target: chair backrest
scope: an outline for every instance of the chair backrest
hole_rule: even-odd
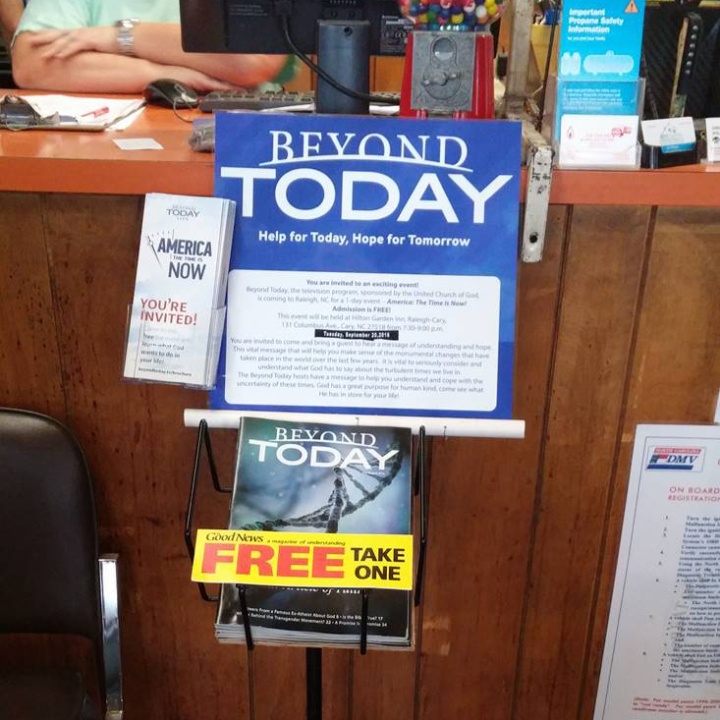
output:
[[[46,415],[22,410],[0,408],[0,554],[0,633],[31,633],[80,635],[92,640],[96,649],[101,646],[97,536],[91,480],[84,455],[78,442],[68,428]]]

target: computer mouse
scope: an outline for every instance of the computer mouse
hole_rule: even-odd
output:
[[[193,89],[176,80],[168,78],[160,78],[149,83],[145,88],[143,92],[143,96],[148,104],[178,109],[197,107],[199,102],[199,96]]]

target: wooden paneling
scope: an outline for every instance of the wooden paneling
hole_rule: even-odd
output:
[[[614,448],[619,435],[628,353],[632,345],[635,311],[641,284],[648,232],[649,209],[639,208],[619,211],[600,208],[575,207],[572,214],[564,273],[560,287],[561,307],[553,355],[552,378],[546,404],[547,413],[542,461],[538,468],[538,514],[529,579],[527,612],[524,623],[516,717],[529,720],[575,717],[582,678],[585,647],[598,558],[605,503],[613,467]]]
[[[435,440],[433,446],[430,534],[424,612],[418,717],[424,719],[474,717],[498,720],[511,717],[520,626],[525,593],[525,574],[529,556],[538,458],[541,449],[543,406],[546,395],[557,302],[556,294],[564,239],[565,211],[553,208],[544,263],[520,268],[515,416],[527,419],[527,436],[524,442],[474,439]]]
[[[352,720],[413,720],[414,714],[416,659],[414,653],[403,651],[386,651],[370,650],[364,657],[357,653],[353,658],[353,671]]]
[[[219,647],[213,637],[214,608],[200,601],[195,587],[188,580],[189,562],[182,541],[188,482],[192,465],[194,433],[182,427],[182,409],[197,402],[197,393],[170,386],[125,383],[121,379],[127,309],[132,297],[141,215],[141,200],[135,197],[59,196],[45,197],[43,217],[55,303],[56,327],[68,421],[84,446],[95,481],[102,549],[120,553],[124,687],[129,718],[192,718],[206,713],[212,717],[229,717],[227,707],[242,708],[247,702],[243,655],[238,648]]]
[[[65,407],[61,383],[59,354],[53,300],[43,228],[42,199],[37,195],[0,194],[0,258],[3,266],[0,281],[0,362],[2,368],[2,380],[0,384],[0,403],[10,406],[21,404],[28,409],[49,413],[61,419],[65,419]]]
[[[720,382],[720,289],[720,211],[714,209],[552,206],[544,261],[519,267],[514,415],[528,422],[525,440],[435,439],[432,443],[430,538],[424,600],[418,614],[415,652],[323,651],[324,716],[329,720],[424,720],[470,718],[489,720],[590,720],[603,641],[634,428],[637,422],[709,422]],[[121,553],[122,634],[126,720],[237,720],[297,720],[305,714],[305,651],[261,646],[249,657],[244,646],[220,646],[213,637],[214,606],[203,602],[189,579],[190,565],[181,536],[196,434],[183,426],[182,411],[204,402],[197,392],[179,387],[123,382],[121,374],[127,306],[131,298],[143,200],[135,195],[45,195],[2,193],[0,397],[3,403],[46,411],[68,421],[85,447],[95,481],[102,550]],[[213,493],[203,472],[195,526],[225,525],[229,498]],[[232,475],[233,433],[216,431],[212,439],[224,480]]]
[[[657,212],[649,263],[638,315],[638,335],[628,378],[628,394],[621,441],[617,448],[618,462],[608,508],[604,551],[599,577],[599,595],[593,614],[593,625],[580,718],[590,717],[595,696],[619,543],[635,426],[640,423],[712,423],[720,382],[720,293],[718,289],[720,270],[720,210],[661,208]]]

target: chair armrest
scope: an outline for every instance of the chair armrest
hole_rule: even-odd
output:
[[[122,720],[123,711],[122,679],[120,649],[119,601],[117,568],[118,554],[104,554],[99,557],[99,564],[101,615],[103,639],[103,650],[105,677],[105,696],[106,720]]]

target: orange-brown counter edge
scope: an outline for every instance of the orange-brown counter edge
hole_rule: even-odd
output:
[[[130,128],[121,132],[87,133],[52,131],[14,132],[0,129],[0,191],[55,193],[141,195],[152,191],[193,195],[212,195],[214,154],[194,152],[189,145],[190,126],[167,110],[149,107]],[[619,205],[698,206],[712,207],[720,205],[720,166],[696,165],[662,170],[554,170],[552,178],[550,203],[568,205]],[[163,146],[162,150],[120,150],[112,140],[116,138],[141,138],[153,138]],[[523,168],[521,198],[525,193],[526,174]]]

